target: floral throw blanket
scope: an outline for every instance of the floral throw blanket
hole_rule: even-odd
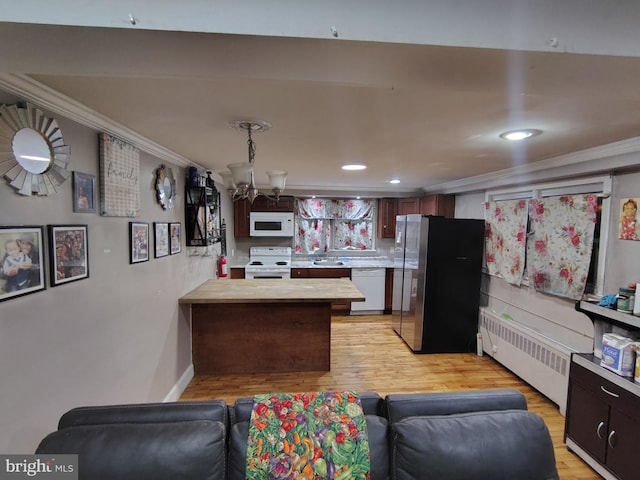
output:
[[[278,479],[329,479],[338,480],[370,478],[370,453],[365,420],[359,397],[354,392],[318,392],[306,393],[264,394],[255,396],[249,429],[247,455],[246,478],[251,480]]]

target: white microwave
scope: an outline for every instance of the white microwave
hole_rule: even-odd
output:
[[[250,212],[250,236],[255,237],[292,237],[294,228],[294,216],[292,212]]]

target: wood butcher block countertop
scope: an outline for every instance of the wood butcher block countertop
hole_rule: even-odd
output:
[[[365,297],[355,285],[348,278],[319,278],[297,279],[247,279],[209,280],[179,299],[180,304],[237,303],[306,303],[344,301],[364,301]]]

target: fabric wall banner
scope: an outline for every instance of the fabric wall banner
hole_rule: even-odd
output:
[[[569,195],[531,200],[530,207],[531,232],[527,248],[527,269],[535,289],[542,292],[577,300],[582,297],[587,279],[593,246],[597,209],[597,197],[594,193],[587,195]]]
[[[246,478],[250,480],[275,479],[370,479],[370,453],[365,420],[359,397],[354,392],[320,392],[316,393],[280,393],[255,395],[248,436]]]
[[[489,274],[504,278],[508,283],[520,286],[522,281],[525,262],[525,250],[527,235],[527,225],[528,201],[523,199],[513,200],[485,202],[485,221],[486,265]]]

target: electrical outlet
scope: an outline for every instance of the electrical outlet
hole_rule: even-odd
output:
[[[496,354],[497,352],[497,347],[496,345],[492,345],[492,350],[493,354]]]

